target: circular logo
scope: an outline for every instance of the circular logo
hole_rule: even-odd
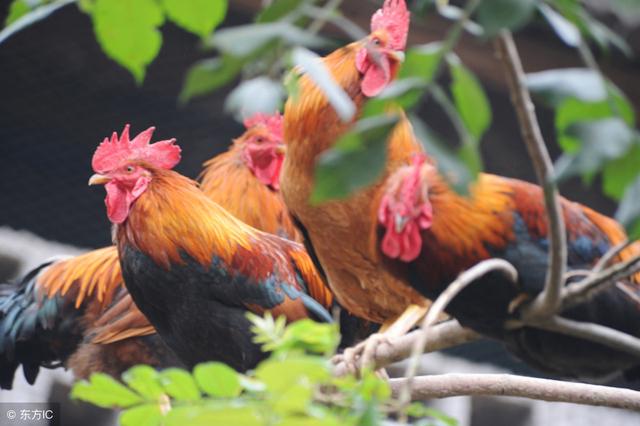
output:
[[[17,415],[15,411],[13,410],[8,410],[6,413],[7,418],[11,420],[15,419]]]

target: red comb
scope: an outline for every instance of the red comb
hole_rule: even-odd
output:
[[[410,19],[410,14],[407,8],[404,0],[385,0],[382,8],[378,9],[372,17],[371,22],[371,31],[374,32],[379,29],[386,29],[390,36],[389,46],[395,50],[404,50],[406,44]]]
[[[278,112],[274,113],[276,114],[270,115],[261,113],[257,113],[250,117],[244,120],[244,124],[247,129],[260,125],[267,127],[268,131],[276,138],[283,141],[283,116]]]
[[[174,144],[175,139],[165,140],[150,144],[151,137],[156,127],[151,127],[137,135],[134,139],[129,140],[129,123],[124,128],[119,139],[116,131],[112,134],[111,139],[105,138],[95,151],[92,161],[92,167],[96,173],[104,173],[115,169],[127,162],[137,160],[144,161],[158,168],[171,169],[180,161],[180,156],[181,148]]]

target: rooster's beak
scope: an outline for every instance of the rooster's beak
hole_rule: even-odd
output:
[[[99,174],[93,174],[89,180],[88,184],[89,186],[94,185],[105,184],[109,182],[111,180],[107,176]]]
[[[286,145],[278,145],[276,148],[276,153],[283,155],[287,154],[286,153]]]
[[[389,50],[388,53],[390,57],[400,63],[403,63],[405,59],[405,54],[403,51],[397,50]]]

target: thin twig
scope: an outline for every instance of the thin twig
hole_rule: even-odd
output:
[[[481,338],[479,334],[471,330],[464,328],[455,320],[450,320],[445,322],[437,324],[430,328],[427,334],[426,343],[422,348],[422,352],[433,352],[459,345]],[[393,363],[406,359],[410,356],[416,340],[420,337],[422,330],[417,330],[403,336],[390,339],[388,345],[380,345],[376,347],[376,351],[373,358],[375,365],[372,367],[376,370],[387,366]],[[348,371],[346,366],[343,362],[335,366],[332,373],[337,376],[344,376]]]
[[[415,376],[419,362],[419,358],[427,341],[429,329],[438,319],[452,300],[463,290],[479,278],[491,272],[496,271],[502,272],[513,282],[517,282],[518,273],[515,267],[508,262],[502,259],[490,259],[481,262],[461,273],[456,280],[451,283],[439,296],[430,307],[428,312],[423,321],[420,333],[414,344],[409,362],[406,369],[405,376],[407,378],[405,391],[401,392],[399,403],[401,404],[410,402],[411,388],[411,380]]]
[[[609,347],[635,356],[640,358],[640,339],[634,337],[626,333],[599,324],[572,320],[556,316],[554,316],[549,319],[538,322],[527,322],[527,326],[534,327],[575,337],[601,344]]]
[[[593,293],[604,288],[608,285],[612,285],[618,280],[632,275],[640,269],[640,254],[622,262],[617,263],[606,269],[592,275],[576,283],[568,285],[562,290],[562,310],[569,308],[587,300]]]
[[[549,254],[549,266],[544,289],[531,304],[523,309],[523,317],[540,318],[549,317],[557,312],[561,304],[561,294],[567,259],[566,236],[558,190],[553,180],[553,166],[541,133],[535,113],[535,109],[525,82],[525,74],[514,42],[510,32],[503,30],[496,40],[496,49],[500,59],[504,66],[511,98],[516,110],[523,138],[532,161],[538,181],[543,190],[545,207],[547,215],[550,245]]]
[[[609,263],[616,256],[632,243],[627,237],[623,241],[611,248],[600,258],[596,264],[592,269],[591,273],[597,273],[603,270]]]
[[[475,395],[521,397],[546,401],[561,402],[599,406],[603,406],[640,411],[640,392],[627,389],[587,384],[519,376],[508,374],[442,374],[444,375],[422,376],[414,378],[411,399],[416,400],[426,400],[434,398]],[[398,396],[405,389],[408,378],[391,379],[390,383],[393,395]]]

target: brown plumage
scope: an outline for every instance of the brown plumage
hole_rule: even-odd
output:
[[[413,135],[409,122],[403,117],[390,136],[385,169],[375,183],[344,200],[334,200],[314,206],[309,201],[313,185],[314,166],[318,156],[333,145],[341,135],[353,124],[341,122],[325,96],[306,74],[300,77],[300,95],[296,100],[290,99],[285,106],[285,139],[287,143],[287,152],[281,178],[281,191],[290,212],[301,224],[308,234],[309,240],[333,291],[340,304],[357,316],[380,323],[395,319],[411,304],[425,305],[426,300],[399,279],[392,268],[380,268],[383,259],[377,244],[377,206],[383,194],[385,178],[399,166],[409,164],[414,153],[422,152],[422,148]],[[360,108],[365,100],[360,88],[362,76],[356,67],[356,53],[365,46],[365,42],[356,42],[338,50],[323,58],[323,62],[336,81]]]

